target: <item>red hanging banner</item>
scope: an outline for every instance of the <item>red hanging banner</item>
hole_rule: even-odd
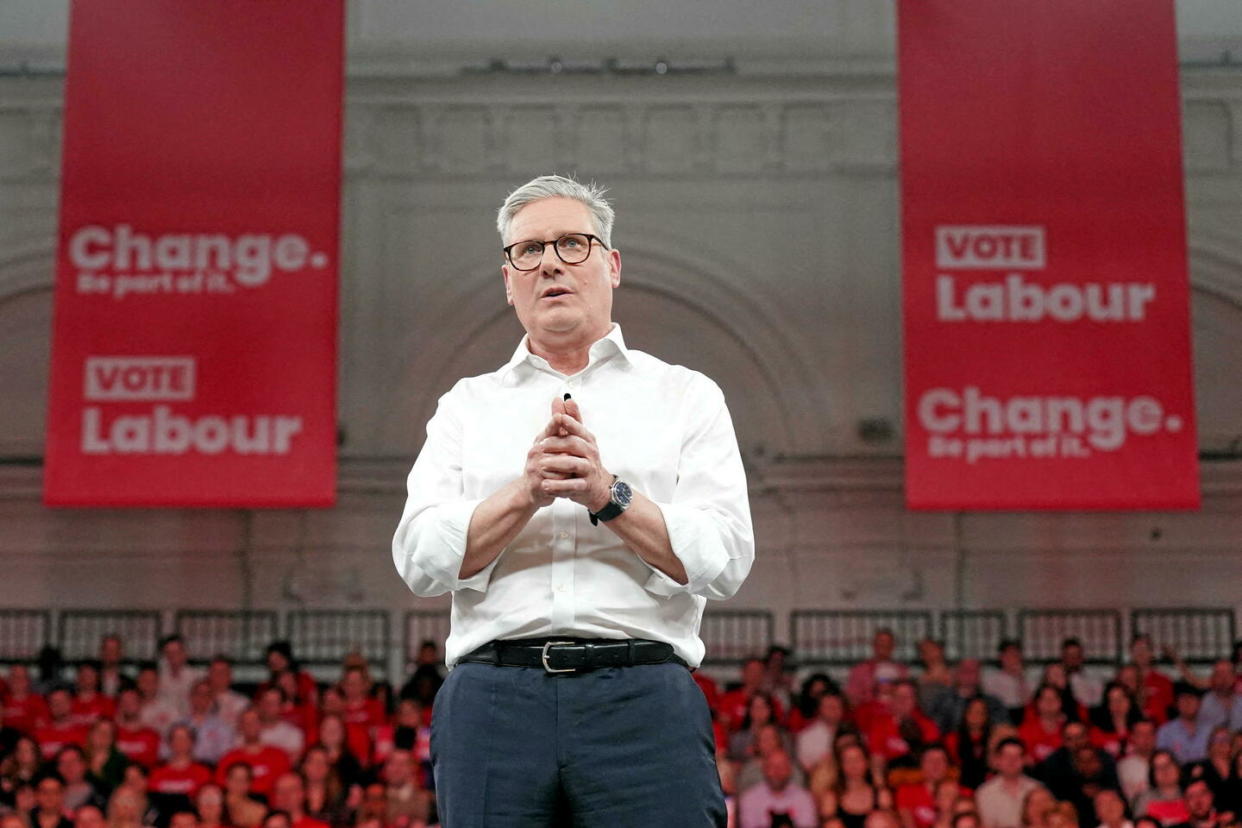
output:
[[[342,0],[77,0],[72,4],[66,88],[61,204],[44,500],[52,505],[253,507],[331,505],[335,495],[337,288],[344,10]]]
[[[907,503],[925,509],[1191,509],[1199,503],[1180,140],[1180,108],[1173,0],[899,0],[899,37]]]

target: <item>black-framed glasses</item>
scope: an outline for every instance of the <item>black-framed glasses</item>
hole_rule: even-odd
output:
[[[593,241],[605,247],[604,242],[595,235],[583,233],[567,233],[554,240],[545,241],[533,240],[520,241],[502,248],[510,264],[515,268],[522,271],[536,270],[541,264],[545,248],[549,244],[553,245],[557,256],[564,264],[577,264],[586,260],[590,255]]]

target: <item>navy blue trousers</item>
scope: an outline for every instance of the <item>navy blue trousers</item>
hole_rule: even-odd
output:
[[[461,663],[453,669],[435,699],[430,746],[438,807],[444,828],[491,828],[560,826],[622,828],[627,826],[691,828],[726,825],[726,811],[714,756],[714,739],[706,701],[686,668],[673,663],[602,669],[574,674],[549,674],[540,669]]]

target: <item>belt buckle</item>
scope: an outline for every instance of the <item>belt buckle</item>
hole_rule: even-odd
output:
[[[549,648],[555,645],[572,645],[578,642],[563,640],[549,640],[543,645],[541,653],[541,659],[542,665],[546,673],[569,673],[576,672],[577,668],[562,668],[560,669],[551,667],[549,663]]]

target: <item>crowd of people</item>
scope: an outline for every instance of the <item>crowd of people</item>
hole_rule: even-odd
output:
[[[720,775],[735,828],[1170,828],[1231,828],[1242,814],[1242,645],[1202,677],[1176,659],[1168,674],[1156,667],[1152,641],[1142,634],[1133,639],[1129,661],[1105,681],[1086,669],[1082,643],[1066,639],[1060,660],[1036,672],[1024,663],[1020,641],[1002,641],[994,665],[968,659],[950,665],[939,641],[919,641],[917,666],[895,660],[896,640],[890,630],[879,630],[870,657],[838,678],[817,671],[796,682],[788,651],[778,646],[744,664],[739,682],[722,686],[702,670],[694,674],[712,714]],[[13,664],[0,679],[0,828],[422,828],[437,822],[430,758],[430,716],[443,673],[437,645],[425,641],[412,676],[397,690],[373,680],[364,658],[347,656],[337,682],[323,685],[299,667],[287,642],[273,642],[266,651],[267,678],[241,693],[228,658],[216,657],[204,668],[191,665],[183,639],[173,635],[161,642],[159,662],[127,670],[120,638],[106,636],[97,659],[35,676],[27,664]]]
[[[1020,641],[1002,641],[993,666],[969,658],[949,664],[942,643],[929,639],[918,642],[918,664],[914,668],[893,658],[897,643],[891,630],[877,631],[870,658],[853,666],[840,683],[826,673],[810,673],[796,687],[785,648],[777,647],[743,665],[741,686],[724,691],[702,673],[696,674],[713,714],[721,778],[737,828],[781,826],[849,828],[1230,828],[1242,814],[1242,642],[1200,677],[1170,651],[1171,675],[1157,668],[1151,638],[1138,634],[1131,644],[1129,661],[1107,678],[1087,669],[1083,644],[1072,637],[1063,642],[1060,660],[1036,671],[1025,665]]]

